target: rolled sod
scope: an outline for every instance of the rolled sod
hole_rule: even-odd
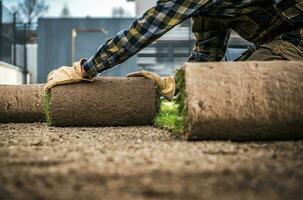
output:
[[[38,122],[43,121],[44,117],[43,106],[43,85],[21,85],[17,86],[9,85],[0,85],[0,123],[25,123]]]
[[[73,84],[58,86],[51,89],[48,100],[48,121],[50,125],[59,127],[74,126],[80,127],[87,126],[138,126],[151,124],[158,110],[159,98],[158,91],[155,85],[154,81],[144,78],[98,78],[93,82],[89,83],[85,82],[77,84]]]
[[[181,92],[177,100],[179,108],[179,117],[183,123],[181,133],[187,140],[199,140],[203,139],[218,140],[278,140],[303,139],[303,62],[289,62],[277,61],[275,62],[231,62],[209,63],[186,63],[182,69],[178,72],[177,76],[179,87]]]

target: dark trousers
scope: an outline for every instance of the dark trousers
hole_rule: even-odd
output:
[[[298,45],[294,45],[293,43],[280,39],[276,39],[266,44],[262,45],[256,49],[250,49],[241,57],[236,61],[271,61],[276,60],[303,61],[303,46],[302,44]]]

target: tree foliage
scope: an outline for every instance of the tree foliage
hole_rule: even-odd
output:
[[[48,9],[48,5],[46,4],[45,0],[24,0],[18,4],[18,6],[17,11],[20,17],[27,23],[31,23],[35,21],[39,17],[43,15]]]
[[[126,11],[123,7],[119,6],[121,7],[117,7],[113,8],[112,13],[112,17],[117,18],[125,17],[129,17],[130,15],[130,13]]]
[[[61,12],[61,17],[65,17],[66,18],[71,16],[70,11],[67,4],[65,4]]]

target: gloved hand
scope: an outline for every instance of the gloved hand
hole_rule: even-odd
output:
[[[157,85],[161,91],[162,96],[164,96],[167,100],[171,101],[173,99],[175,92],[176,87],[175,80],[173,76],[164,77],[162,78],[158,75],[154,73],[142,70],[142,71],[131,73],[126,76],[129,77],[145,77],[155,81]]]
[[[50,90],[52,88],[57,85],[61,85],[66,84],[75,83],[83,81],[88,81],[90,82],[94,80],[93,78],[89,79],[90,78],[83,78],[83,76],[81,64],[82,64],[87,60],[83,59],[73,64],[73,67],[69,67],[65,66],[59,68],[51,72],[48,76],[47,84],[45,86],[45,90],[46,92]]]

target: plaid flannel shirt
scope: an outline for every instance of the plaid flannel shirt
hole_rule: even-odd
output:
[[[188,61],[221,61],[225,53],[230,35],[231,29],[235,30],[239,35],[258,46],[279,37],[294,43],[301,43],[301,37],[299,31],[303,23],[303,0],[159,0],[156,6],[151,8],[140,18],[134,21],[128,30],[124,30],[118,33],[116,37],[107,41],[99,47],[97,53],[85,62],[83,66],[88,76],[95,76],[96,74],[114,67],[123,62],[156,40],[177,25],[190,18],[194,19],[193,30],[197,40],[195,47]]]

